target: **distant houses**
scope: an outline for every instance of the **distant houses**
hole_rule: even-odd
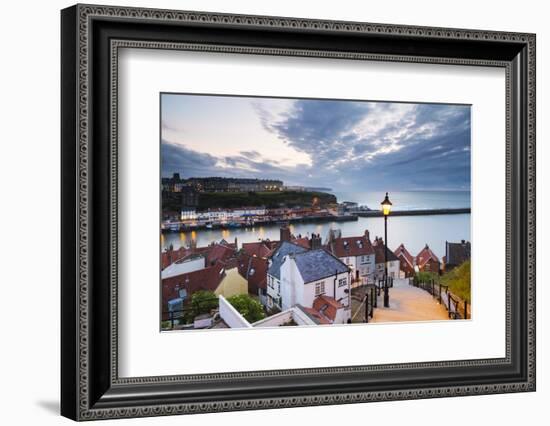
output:
[[[373,242],[373,246],[375,253],[375,270],[374,277],[376,281],[384,279],[386,266],[386,255],[387,257],[387,274],[389,278],[399,278],[400,264],[399,258],[389,249],[387,249],[382,238],[376,237]]]
[[[417,272],[425,272],[438,273],[447,272],[460,265],[471,258],[471,242],[463,240],[458,243],[446,242],[445,253],[441,262],[439,259],[427,244],[424,247],[414,258],[402,243],[394,252],[400,262],[400,266],[401,274],[405,277],[412,277]]]
[[[440,262],[438,258],[429,247],[427,243],[416,257],[415,261],[419,271],[424,272],[440,273],[441,266]]]
[[[393,252],[400,261],[400,269],[406,278],[415,276],[415,262],[414,258],[410,253],[405,247],[404,244],[400,244],[400,246]]]

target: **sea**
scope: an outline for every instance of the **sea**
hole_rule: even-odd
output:
[[[470,214],[451,214],[446,215],[398,216],[388,218],[388,247],[393,250],[403,243],[412,255],[416,255],[427,243],[440,259],[445,253],[445,242],[471,241],[471,219]],[[279,240],[280,230],[277,224],[248,228],[205,230],[162,234],[161,245],[163,249],[171,245],[175,248],[188,245],[192,240],[196,240],[198,246],[204,246],[222,239],[232,243],[236,238],[239,245],[244,242],[252,242],[264,239]],[[456,208],[471,208],[470,191],[401,191],[388,194],[395,210],[406,210]],[[343,236],[360,236],[368,229],[372,241],[376,236],[384,237],[384,221],[383,217],[365,218],[360,217],[357,221],[313,223],[298,223],[290,225],[291,232],[296,236],[308,236],[312,233],[320,234],[324,242],[330,229],[340,229]],[[372,209],[378,209],[386,194],[382,192],[334,192],[339,202],[348,201],[367,206]]]

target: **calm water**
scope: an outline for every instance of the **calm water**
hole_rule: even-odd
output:
[[[390,248],[394,249],[403,242],[410,252],[415,256],[427,243],[439,258],[444,255],[446,241],[471,240],[470,231],[470,214],[390,217],[388,221],[388,239]],[[279,225],[269,225],[246,229],[214,230],[204,230],[181,233],[167,233],[162,236],[161,241],[164,249],[172,244],[176,249],[183,245],[188,245],[192,239],[197,240],[197,246],[204,246],[222,239],[232,242],[237,238],[239,245],[244,242],[252,242],[265,239],[279,240]],[[470,207],[470,191],[448,191],[419,192],[394,192],[389,194],[395,210],[412,209]],[[370,231],[371,241],[376,236],[384,236],[384,218],[360,218],[355,222],[300,223],[291,225],[291,230],[294,235],[308,235],[312,233],[319,233],[325,242],[329,229],[341,229],[343,236],[361,236],[366,228]],[[381,192],[364,193],[336,193],[339,202],[352,201],[376,209],[386,194]]]
[[[392,192],[388,194],[395,210],[411,210],[435,208],[465,208],[471,206],[470,195],[470,191],[413,191],[409,192]],[[385,192],[334,192],[339,202],[348,201],[356,202],[361,205],[365,205],[372,209],[378,209],[385,196]]]

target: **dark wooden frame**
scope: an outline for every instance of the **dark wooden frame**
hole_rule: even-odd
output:
[[[81,5],[77,5],[61,11],[62,83],[62,180],[61,387],[61,414],[76,420],[268,408],[525,391],[535,391],[535,35],[528,34],[252,16]],[[506,358],[493,359],[371,366],[330,367],[319,369],[283,370],[186,376],[119,378],[117,372],[116,205],[117,201],[116,146],[116,70],[117,49],[124,46],[166,49],[187,49],[338,58],[353,60],[375,60],[492,66],[506,68],[507,138],[507,198],[506,297],[507,327]]]

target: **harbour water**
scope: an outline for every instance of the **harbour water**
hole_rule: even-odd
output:
[[[453,214],[448,215],[412,216],[388,217],[388,236],[389,248],[393,250],[402,242],[414,256],[427,244],[440,259],[445,253],[445,241],[457,242],[461,240],[471,240],[470,231],[470,214]],[[196,240],[198,246],[204,246],[222,239],[232,243],[236,237],[239,245],[244,242],[253,242],[263,239],[279,240],[279,225],[274,224],[247,228],[204,230],[175,233],[167,233],[160,236],[163,249],[172,245],[176,249],[183,245],[188,245],[192,240]],[[451,208],[470,207],[470,193],[460,191],[435,191],[433,192],[396,192],[389,194],[395,209],[412,209]],[[383,217],[365,218],[361,217],[355,222],[298,223],[289,225],[294,235],[308,236],[312,233],[319,233],[325,242],[329,229],[340,229],[343,236],[361,236],[367,228],[370,232],[371,240],[376,236],[384,236],[384,221]],[[378,207],[385,193],[372,193],[336,194],[339,202],[351,201],[374,208]]]

